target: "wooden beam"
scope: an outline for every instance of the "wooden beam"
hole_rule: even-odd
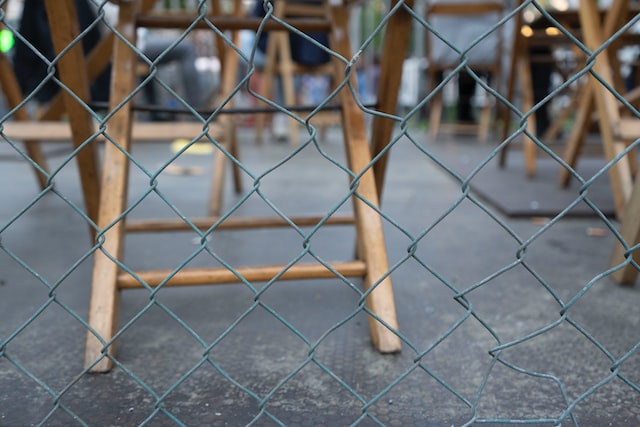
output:
[[[97,224],[103,234],[99,238],[102,243],[95,253],[88,321],[92,328],[87,334],[85,353],[85,366],[90,366],[91,372],[105,372],[111,369],[113,362],[102,353],[105,351],[103,341],[108,343],[107,354],[114,355],[116,351],[115,344],[110,342],[117,331],[119,319],[120,295],[116,285],[120,266],[111,258],[122,259],[124,243],[124,220],[121,216],[125,209],[128,183],[129,159],[121,150],[130,151],[132,115],[131,102],[127,102],[121,106],[109,121],[108,132],[118,142],[119,146],[109,143],[105,145],[102,185],[103,190],[100,200],[100,208]],[[128,43],[119,38],[115,40],[110,100],[112,110],[130,95],[135,88],[136,77],[133,71],[137,60],[137,52],[129,46],[136,44],[136,33],[133,21],[139,2],[122,2],[119,9],[118,31],[127,39]]]
[[[89,82],[86,73],[78,71],[86,69],[86,65],[82,45],[77,38],[80,33],[78,16],[74,0],[46,0],[46,5],[49,24],[51,29],[53,45],[57,54],[65,53],[55,61],[62,81],[68,90],[85,103],[90,99]],[[76,155],[85,205],[87,214],[93,221],[97,220],[100,193],[99,170],[97,147],[93,142],[85,145],[93,133],[92,117],[87,109],[65,90],[61,90],[63,94],[65,109],[73,130],[72,139],[75,147],[84,146]]]
[[[296,264],[286,269],[286,265],[278,265],[243,267],[234,268],[235,273],[225,267],[215,268],[189,269],[181,269],[167,281],[166,286],[186,286],[220,284],[238,283],[242,281],[238,276],[250,282],[267,282],[278,276],[278,280],[329,279],[337,277],[335,273],[322,264]],[[135,272],[136,278],[127,273],[121,273],[118,277],[118,285],[120,289],[129,289],[142,287],[140,280],[152,287],[158,286],[172,274],[173,270],[154,270]],[[344,277],[363,277],[366,272],[365,262],[360,261],[348,261],[350,262],[330,263],[331,268]]]
[[[43,142],[64,142],[72,140],[72,131],[69,123],[57,121],[13,121],[2,123],[2,132],[13,140],[20,141],[36,140]],[[204,125],[199,122],[137,122],[132,125],[132,139],[137,142],[171,141],[180,138],[192,139],[203,132]],[[208,135],[217,140],[222,140],[225,136],[223,126],[213,123],[209,125]],[[92,133],[98,132],[98,127],[94,124],[92,128]],[[104,140],[104,136],[99,135],[100,140]],[[111,135],[108,129],[106,134]]]
[[[353,196],[354,209],[358,242],[358,253],[366,263],[367,271],[364,282],[364,289],[371,292],[366,300],[368,308],[379,318],[368,316],[370,334],[374,347],[383,354],[401,351],[401,340],[395,332],[398,328],[397,318],[393,290],[390,275],[381,216],[372,206],[379,206],[378,189],[371,164],[371,154],[363,114],[349,90],[345,87],[339,94],[342,103],[343,133],[350,170],[355,174],[361,175],[357,187],[357,196]],[[330,19],[334,24],[330,37],[330,45],[333,51],[345,58],[351,58],[352,54],[348,34],[348,12],[344,6],[335,4],[327,5]],[[336,79],[345,74],[345,64],[337,58],[333,58]],[[354,72],[350,77],[352,85],[357,86]]]
[[[259,228],[265,228],[288,227],[290,224],[280,217],[232,217],[226,219],[217,226],[215,230],[233,230]],[[192,230],[191,226],[181,219],[151,219],[135,220],[127,219],[126,232],[177,231],[181,231]],[[299,227],[313,227],[320,223],[324,217],[316,216],[311,217],[291,217],[289,220]],[[197,228],[201,230],[206,230],[213,226],[221,218],[217,217],[197,218],[192,218],[188,220]],[[327,219],[322,225],[352,225],[354,222],[354,217],[350,215],[348,216],[333,216]]]
[[[625,240],[627,246],[632,247],[637,244],[640,240],[640,180],[636,179],[632,194],[627,204],[623,215],[624,219],[621,224],[620,233]],[[638,270],[629,262],[621,268],[615,271],[611,276],[616,282],[627,285],[634,285],[638,275]],[[626,249],[621,243],[616,241],[609,265],[613,268],[624,263],[626,259],[625,255]],[[640,250],[637,250],[630,256],[636,263],[640,263]]]
[[[395,116],[397,107],[402,74],[402,66],[408,50],[411,32],[407,30],[412,27],[413,18],[405,9],[399,8],[389,19],[384,35],[379,79],[377,91],[379,103],[378,111]],[[384,150],[389,143],[396,122],[385,117],[374,115],[372,124],[371,135],[372,156],[376,157]],[[378,159],[374,166],[375,181],[379,200],[381,200],[389,153],[387,153]],[[413,8],[413,0],[409,0],[404,3],[409,8]],[[397,5],[398,0],[392,0],[391,9]]]
[[[589,76],[595,97],[595,104],[598,112],[600,131],[606,160],[610,161],[620,154],[626,147],[625,141],[621,140],[616,131],[621,119],[617,99],[593,76]],[[618,218],[622,219],[625,204],[631,194],[632,184],[631,168],[627,157],[625,156],[611,166],[609,170],[612,192],[615,208]],[[593,52],[603,46],[604,40],[602,24],[595,0],[581,0],[579,12],[585,45]],[[606,48],[598,54],[592,69],[606,82],[612,84],[614,80],[611,68],[610,53]],[[616,0],[612,5],[609,14],[613,14],[618,11],[626,0]],[[608,14],[607,21],[613,19]]]
[[[207,17],[194,23],[194,16],[181,16],[154,14],[142,14],[137,17],[136,23],[139,27],[167,29],[165,28],[183,29],[194,27],[200,29],[210,29],[212,26],[222,31],[231,30],[250,30],[257,31],[262,23],[263,18],[242,18],[229,16],[223,17]],[[331,27],[331,23],[325,19],[312,18],[287,18],[286,22],[295,28],[305,32],[325,32],[329,31]],[[281,24],[272,20],[266,20],[262,29],[266,31],[282,30],[285,28]]]

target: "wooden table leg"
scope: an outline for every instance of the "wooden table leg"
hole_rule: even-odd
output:
[[[106,372],[112,367],[112,360],[102,355],[105,351],[112,356],[115,352],[115,344],[111,343],[118,326],[120,293],[117,286],[118,264],[111,259],[121,260],[123,254],[124,220],[121,216],[125,209],[127,197],[129,159],[124,152],[130,152],[131,143],[132,110],[130,101],[118,108],[109,121],[107,132],[114,142],[107,140],[105,147],[102,182],[102,190],[98,220],[100,249],[95,253],[89,314],[89,323],[94,331],[88,331],[85,353],[85,366],[91,366],[91,372]],[[121,39],[115,38],[110,100],[112,112],[127,97],[131,94],[136,85],[135,66],[137,62],[137,52]],[[129,42],[135,46],[135,28],[133,24],[139,2],[122,2],[120,6],[118,30]],[[105,343],[109,347],[105,350]]]
[[[580,100],[576,117],[565,152],[563,159],[568,165],[575,169],[580,152],[584,144],[585,139],[593,118],[593,114],[596,110],[596,96],[594,84],[596,85],[600,84],[591,79],[585,84]],[[597,37],[610,37],[623,23],[622,17],[629,11],[624,4],[617,2],[616,8],[610,8],[605,17],[602,34],[597,36],[588,31],[587,37],[592,41]],[[559,175],[559,181],[561,186],[565,187],[569,185],[571,178],[570,172],[566,169],[562,168]],[[620,84],[621,77],[619,73],[613,73],[610,82],[618,82],[618,87],[622,87]]]
[[[413,18],[402,6],[391,16],[387,24],[383,44],[380,67],[380,74],[378,84],[378,110],[387,114],[395,115],[397,106],[402,74],[402,66],[408,50],[411,32],[406,30],[413,25]],[[373,118],[371,136],[372,156],[377,157],[389,143],[396,122],[387,118],[376,115]],[[382,194],[388,158],[389,153],[384,153],[373,166],[378,199],[382,200]],[[413,0],[403,2],[406,7],[413,8]],[[398,0],[393,0],[391,5],[392,9],[398,4]]]
[[[211,183],[211,192],[208,209],[208,213],[211,217],[220,215],[222,210],[227,165],[230,161],[221,150],[215,150]],[[224,42],[217,44],[220,51],[222,72],[221,81],[221,97],[228,97],[236,88],[239,70],[239,60],[237,52],[228,45]],[[237,128],[237,119],[233,116],[227,116],[217,120],[224,120],[228,153],[239,160],[239,154]],[[242,177],[238,166],[234,161],[230,166],[236,195],[242,192]],[[240,17],[243,9],[240,1],[234,0],[234,16]],[[231,38],[234,45],[239,45],[239,31],[232,31]],[[222,13],[219,6],[218,1],[214,1],[214,13]],[[234,97],[228,101],[226,108],[234,107]],[[220,36],[216,40],[223,40]]]
[[[11,64],[5,55],[0,52],[0,85],[9,109],[15,109],[23,100],[23,95]],[[24,141],[25,148],[28,156],[43,170],[47,173],[47,164],[45,156],[43,154],[38,141]],[[29,121],[32,119],[29,115],[25,107],[15,110],[13,118],[17,121]],[[34,170],[41,190],[45,189],[48,184],[48,180],[47,176],[34,167]]]
[[[226,168],[228,161],[226,154],[219,150],[215,150],[213,161],[211,181],[211,191],[208,210],[208,215],[213,216],[219,216],[222,210],[226,173]],[[228,133],[231,138],[230,145],[236,145],[237,143],[235,133],[235,123],[232,118],[227,124],[232,131]]]
[[[624,210],[623,217],[624,218],[621,224],[620,233],[629,248],[640,242],[640,180],[636,179],[632,193]],[[615,271],[611,276],[615,281],[622,284],[633,285],[637,279],[638,271],[630,262],[620,269]],[[615,267],[625,262],[625,256],[626,248],[617,241],[610,261],[610,267]],[[631,256],[636,263],[640,263],[640,250],[636,250]]]
[[[522,60],[520,55],[526,51],[522,48],[525,44],[524,36],[520,33],[522,25],[522,12],[519,12],[515,17],[513,37],[510,52],[510,58],[506,91],[506,98],[512,103],[515,97],[516,70],[518,62]],[[511,109],[506,107],[503,109],[502,138],[503,141],[507,139],[511,132],[511,117],[512,113]],[[506,144],[500,152],[498,166],[502,169],[506,164],[506,159],[510,146]]]
[[[21,90],[12,65],[4,53],[0,52],[0,86],[6,102],[9,109],[14,109],[23,101],[24,95]],[[28,156],[46,173],[48,173],[46,159],[37,141],[24,141],[25,148]],[[38,168],[34,167],[34,171],[40,187],[43,191],[47,187],[48,183],[47,176],[41,172]],[[14,117],[16,121],[27,121],[32,120],[25,107],[15,111]],[[6,13],[6,3],[3,3],[0,8],[3,13]],[[4,29],[4,23],[0,21],[0,29]]]
[[[531,73],[530,60],[527,52],[522,52],[522,58],[518,63],[518,73],[521,79],[523,103],[523,111],[530,112],[534,106],[535,102],[533,94],[533,81]],[[535,176],[537,167],[537,145],[533,139],[526,135],[523,135],[523,150],[524,154],[526,175],[531,178]],[[536,134],[536,119],[535,114],[531,114],[527,120],[526,129],[529,134],[539,137],[541,136]]]
[[[87,72],[86,74],[89,84],[94,81],[106,68],[111,62],[111,58],[113,46],[113,39],[114,35],[109,33],[104,36],[92,50],[86,58],[85,63]],[[62,90],[54,96],[40,116],[36,117],[36,119],[45,121],[56,120],[60,119],[65,113],[65,103]]]
[[[55,50],[58,54],[73,44],[57,62],[60,78],[69,90],[82,100],[86,101],[90,100],[89,83],[86,73],[78,71],[86,69],[84,54],[79,40],[74,41],[80,33],[76,7],[74,0],[46,0],[47,13]],[[98,158],[97,153],[97,144],[92,140],[76,154],[87,215],[96,222],[100,194]],[[64,93],[65,107],[72,130],[73,143],[76,148],[85,144],[92,136],[94,132],[92,117],[88,110],[62,88]],[[92,235],[94,230],[90,227]]]
[[[359,178],[357,189],[358,196],[353,197],[358,243],[358,252],[365,261],[367,271],[364,280],[364,289],[371,292],[366,300],[367,306],[381,321],[369,315],[368,320],[372,342],[379,352],[388,353],[400,351],[402,342],[394,332],[398,327],[392,284],[388,275],[389,269],[386,248],[383,233],[381,217],[376,211],[361,199],[366,200],[374,206],[379,206],[377,188],[374,172],[371,168]],[[347,88],[340,92],[342,106],[343,130],[350,170],[358,175],[370,166],[371,157],[363,114]],[[344,6],[330,6],[330,19],[333,24],[333,30],[330,34],[330,45],[335,52],[348,59],[352,56],[348,35],[348,13]],[[334,58],[336,76],[344,74],[345,64]],[[355,69],[350,81],[356,84]],[[375,284],[375,290],[371,290]]]
[[[595,99],[592,84],[589,80],[584,87],[584,92],[580,99],[576,116],[563,157],[563,159],[571,168],[575,169],[588,129],[590,125],[595,106]],[[570,183],[572,176],[569,170],[565,168],[561,168],[558,179],[561,186],[566,188]]]
[[[603,147],[606,159],[610,161],[617,157],[626,147],[626,143],[617,137],[616,124],[620,122],[620,115],[617,102],[612,94],[594,77],[590,76],[595,97],[595,102],[598,113],[599,123]],[[621,158],[609,167],[609,174],[616,213],[622,219],[624,207],[631,193],[632,181],[630,166],[627,156]],[[598,9],[593,0],[581,0],[579,11],[585,45],[593,51],[601,47],[604,41],[603,30]],[[593,69],[603,80],[612,84],[613,78],[609,58],[610,52],[603,50],[599,54],[594,64]],[[620,14],[624,4],[628,0],[619,0],[614,2],[609,11],[607,19],[612,19]]]

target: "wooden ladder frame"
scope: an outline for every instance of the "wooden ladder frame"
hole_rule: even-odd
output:
[[[108,123],[108,133],[119,145],[105,144],[100,201],[97,219],[101,245],[94,255],[94,260],[88,321],[90,328],[86,335],[85,363],[91,372],[104,372],[111,369],[116,348],[121,290],[141,286],[140,280],[153,287],[166,280],[170,273],[164,269],[136,273],[137,279],[122,271],[114,260],[123,259],[125,232],[135,229],[142,231],[157,231],[182,228],[184,224],[153,220],[126,224],[122,215],[125,211],[127,198],[129,160],[124,153],[130,151],[132,138],[132,102],[125,102]],[[381,218],[376,209],[379,204],[375,176],[370,166],[371,156],[365,129],[364,116],[347,89],[340,92],[345,145],[350,169],[360,176],[357,195],[352,196],[357,240],[358,258],[352,261],[332,263],[330,267],[345,277],[362,277],[367,292],[366,305],[375,316],[368,315],[369,328],[372,341],[378,352],[389,353],[400,351],[401,341],[396,332],[398,325]],[[133,71],[138,53],[129,47],[129,42],[135,44],[135,24],[140,1],[121,2],[118,29],[128,42],[115,37],[112,78],[111,108],[121,103],[134,89],[136,84]],[[268,281],[281,274],[280,280],[336,277],[334,273],[322,265],[300,264],[287,268],[283,265],[252,267],[240,267],[234,270],[249,281]],[[163,285],[178,286],[239,282],[238,277],[225,268],[185,269],[176,273]],[[332,29],[330,36],[332,49],[345,58],[351,57],[347,27],[347,11],[343,5],[326,5],[327,17]],[[250,228],[286,225],[281,219],[230,219],[222,223],[221,228]],[[49,5],[65,14],[74,9],[74,0],[65,0],[62,9],[60,0],[47,0]],[[295,224],[317,224],[318,218],[290,218]],[[206,218],[196,221],[203,228],[214,224],[219,218]],[[345,65],[334,58],[335,75],[344,73]],[[72,126],[74,136],[81,135],[87,124]],[[347,223],[352,219],[331,218],[326,224]],[[242,26],[239,22],[227,23],[231,26]],[[66,27],[58,26],[57,31],[64,31]]]

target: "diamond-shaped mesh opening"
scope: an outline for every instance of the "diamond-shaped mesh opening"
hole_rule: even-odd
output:
[[[477,415],[479,419],[500,421],[509,420],[519,420],[531,422],[548,423],[560,416],[565,408],[563,395],[557,383],[553,378],[538,376],[532,370],[530,374],[511,369],[498,363],[492,370],[484,391],[478,402]],[[503,404],[514,397],[514,402],[507,405]],[[530,401],[532,395],[537,397]]]
[[[333,378],[314,364],[310,363],[292,377],[275,392],[273,400],[274,404],[269,404],[267,408],[276,418],[291,420],[291,424],[303,424],[305,419],[307,419],[320,411],[327,414],[326,422],[343,422],[343,420],[357,420],[361,414],[361,402]]]
[[[439,423],[464,423],[465,414],[469,413],[468,404],[445,388],[435,379],[418,368],[404,378],[392,389],[386,393],[369,408],[367,412],[386,425],[400,420],[404,423],[413,424],[424,418]],[[412,407],[421,407],[417,410],[407,410]],[[411,393],[404,392],[412,389]],[[437,407],[437,411],[432,410]]]

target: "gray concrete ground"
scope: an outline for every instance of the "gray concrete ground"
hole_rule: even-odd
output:
[[[614,238],[598,217],[565,217],[551,224],[540,218],[507,218],[482,198],[478,204],[464,198],[460,184],[404,138],[392,151],[383,200],[384,223],[403,346],[401,354],[379,355],[369,343],[366,315],[358,309],[359,293],[340,280],[277,282],[262,293],[256,306],[255,292],[242,284],[162,289],[152,305],[148,290],[123,291],[118,359],[121,365],[108,374],[83,374],[83,352],[92,260],[82,258],[90,248],[87,226],[68,203],[81,204],[74,163],[62,164],[69,150],[64,146],[48,148],[53,165],[63,165],[55,179],[56,192],[40,196],[31,172],[6,144],[0,145],[0,227],[0,426],[119,426],[148,425],[227,426],[246,425],[339,426],[346,425],[431,426],[516,424],[553,425],[612,426],[640,425],[640,310],[640,288],[621,287],[605,276]],[[262,193],[286,214],[328,212],[348,195],[348,182],[341,170],[310,146],[260,180]],[[208,245],[231,265],[251,265],[292,260],[303,249],[303,239],[292,230],[218,232]],[[211,155],[185,155],[174,163],[194,168],[186,176],[176,167],[159,177],[159,188],[185,215],[204,216],[209,187]],[[159,236],[137,235],[127,239],[125,262],[133,268],[173,268],[198,247],[195,233],[172,233]],[[244,175],[245,194],[256,179],[293,152],[288,144],[253,145],[251,131],[242,129],[242,160],[254,178]],[[327,260],[344,260],[353,257],[355,232],[349,227],[323,228],[310,240],[314,252]],[[492,147],[460,139],[432,143],[417,129],[414,138],[447,163],[447,146],[474,159],[485,157]],[[136,145],[135,155],[146,169],[157,170],[172,154],[167,144]],[[166,204],[153,194],[130,214],[134,217],[170,215]],[[319,147],[333,158],[344,161],[340,133],[333,129]],[[271,209],[256,194],[239,208],[236,215],[268,214]],[[133,170],[131,200],[137,199],[148,187],[149,178]],[[231,209],[240,197],[227,190],[224,209]],[[199,256],[190,265],[212,265],[211,257]],[[588,286],[588,290],[564,312],[560,309]],[[348,201],[339,211],[350,212]]]

